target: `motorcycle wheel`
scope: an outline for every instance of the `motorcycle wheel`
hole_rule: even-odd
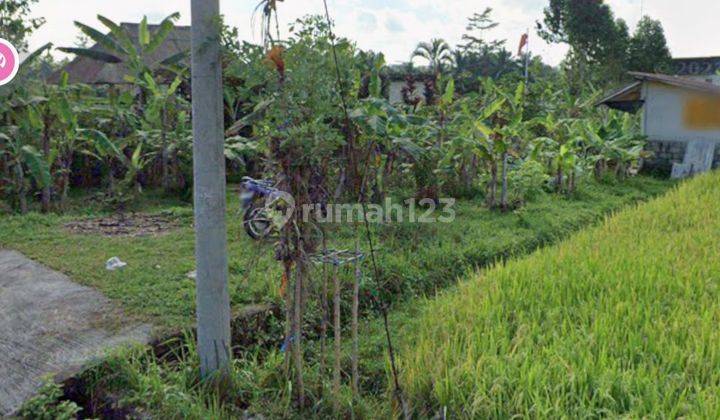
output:
[[[263,239],[269,236],[272,227],[272,223],[265,214],[264,209],[251,206],[246,209],[243,216],[243,223],[245,231],[252,239],[257,240]]]

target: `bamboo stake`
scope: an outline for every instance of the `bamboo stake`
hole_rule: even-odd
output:
[[[304,407],[305,400],[303,374],[302,332],[302,300],[303,284],[304,266],[299,260],[296,265],[295,278],[294,309],[293,324],[294,328],[293,335],[294,340],[292,344],[298,396],[298,403],[300,407]]]
[[[285,301],[285,318],[286,320],[284,328],[285,338],[285,349],[284,366],[285,376],[289,379],[290,371],[290,358],[291,356],[290,351],[292,336],[291,336],[293,329],[293,315],[292,296],[290,292],[287,288],[283,288],[283,297]],[[292,263],[287,260],[284,264],[283,283],[284,285],[288,283],[292,272]]]
[[[334,409],[337,415],[339,412],[339,403],[341,375],[340,368],[341,370],[340,356],[341,352],[340,299],[340,285],[338,272],[339,268],[337,260],[334,264],[333,280],[334,290],[333,305],[334,303],[334,358],[333,381]]]
[[[328,289],[327,264],[323,262],[322,269],[322,280],[321,303],[322,314],[321,327],[320,373],[322,377],[325,371],[326,353],[327,330],[329,314],[329,308],[327,296],[328,296]],[[322,249],[323,255],[327,255],[327,250],[325,237],[323,235],[323,242]],[[321,387],[320,391],[322,394],[322,381],[319,382]]]
[[[353,396],[356,397],[359,395],[359,370],[358,366],[359,356],[359,336],[358,332],[359,304],[359,289],[361,277],[361,264],[359,256],[359,242],[356,238],[355,251],[356,256],[355,263],[355,275],[353,285],[352,319],[352,336],[353,344],[351,360],[352,370],[352,386]]]

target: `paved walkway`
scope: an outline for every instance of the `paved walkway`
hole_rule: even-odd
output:
[[[80,372],[87,363],[100,356],[109,348],[132,342],[148,343],[150,336],[150,325],[129,324],[119,310],[99,292],[72,282],[67,276],[47,268],[14,251],[0,250],[0,417],[14,413],[25,400],[33,394],[48,376],[62,380]]]

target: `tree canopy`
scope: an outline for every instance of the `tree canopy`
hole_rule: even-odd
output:
[[[568,77],[581,85],[586,81],[605,83],[621,80],[627,71],[661,72],[667,68],[671,59],[662,24],[658,21],[646,16],[640,21],[634,34],[630,37],[628,26],[624,20],[615,18],[611,9],[603,0],[550,0],[549,6],[544,9],[544,20],[537,23],[538,34],[547,41],[553,43],[566,43],[570,48],[566,62],[569,69]]]
[[[27,51],[27,38],[33,31],[37,29],[45,23],[45,18],[30,18],[30,9],[32,4],[37,3],[38,0],[2,0],[0,3],[0,37],[9,41],[20,51]]]
[[[644,16],[640,22],[628,46],[628,69],[634,71],[654,72],[657,71],[662,72],[670,63],[671,57],[664,31],[661,22],[653,19],[648,16]]]

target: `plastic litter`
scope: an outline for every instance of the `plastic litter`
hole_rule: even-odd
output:
[[[122,261],[117,257],[111,257],[106,263],[106,269],[109,271],[113,271],[124,268],[127,264],[128,263]]]

